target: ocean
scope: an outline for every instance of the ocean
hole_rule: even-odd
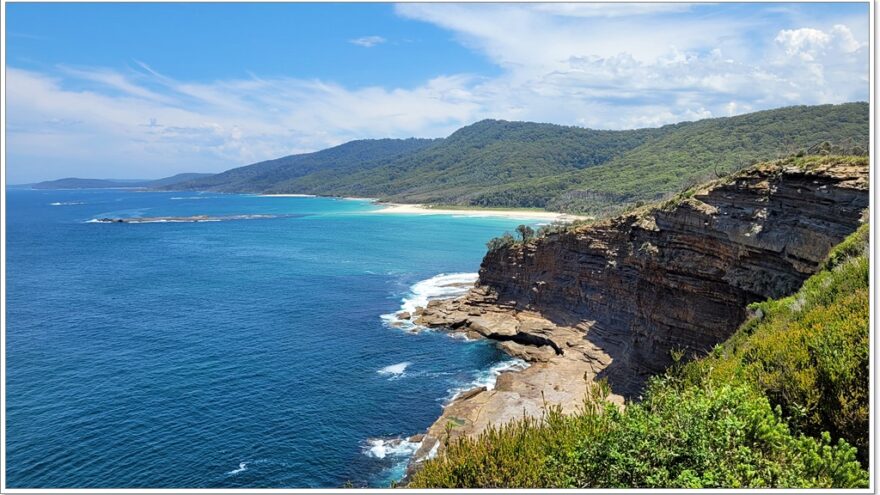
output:
[[[392,315],[434,297],[452,294],[447,282],[474,280],[488,240],[527,221],[499,218],[375,214],[376,206],[364,200],[121,190],[37,190],[9,188],[7,192],[7,326],[6,330],[7,484],[9,488],[206,488],[383,487],[400,478],[416,445],[401,439],[425,431],[454,393],[481,384],[492,386],[499,371],[522,365],[484,341],[469,341],[432,331],[414,333]],[[96,223],[100,218],[188,217],[197,215],[221,220],[200,222]]]

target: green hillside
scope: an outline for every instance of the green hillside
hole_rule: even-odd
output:
[[[181,173],[173,176],[150,181],[146,181],[143,185],[143,187],[152,188],[156,188],[173,185],[185,182],[200,179],[204,179],[212,176],[215,174],[205,173]]]
[[[298,193],[340,196],[375,197],[392,201],[490,207],[535,207],[568,212],[601,214],[614,212],[633,203],[656,200],[699,182],[753,163],[797,152],[826,141],[857,155],[868,149],[869,111],[867,102],[838,105],[797,106],[731,117],[688,122],[651,129],[605,131],[549,124],[487,120],[462,128],[443,140],[375,140],[355,141],[319,152],[285,157],[231,170],[208,178],[184,183],[174,188],[203,189],[231,192]]]
[[[169,186],[165,189],[190,190],[207,190],[223,192],[247,192],[251,193],[272,192],[312,192],[299,190],[291,191],[283,185],[296,178],[311,174],[332,174],[337,177],[345,177],[355,171],[370,170],[404,154],[408,154],[430,145],[434,139],[385,139],[352,141],[338,146],[312,153],[292,155],[233,169],[208,177]]]
[[[652,140],[624,155],[592,169],[559,177],[544,183],[531,183],[525,187],[528,197],[534,197],[538,191],[565,191],[552,197],[545,206],[551,209],[587,212],[601,212],[609,202],[616,204],[658,200],[670,193],[715,177],[715,173],[730,172],[754,163],[795,153],[825,141],[843,146],[846,152],[860,154],[869,148],[869,111],[866,102],[840,105],[804,106],[765,111],[729,118],[713,119],[677,125],[660,138]]]
[[[410,487],[603,487],[758,488],[781,487],[851,488],[868,486],[869,416],[869,228],[866,224],[831,252],[823,270],[808,279],[800,291],[790,297],[751,305],[755,316],[707,357],[674,368],[651,381],[642,401],[620,409],[601,400],[607,392],[597,385],[581,414],[566,416],[550,407],[542,420],[522,420],[486,432],[477,438],[463,438],[448,445],[445,454],[427,462],[412,478]]]
[[[150,188],[155,189],[167,186],[172,186],[180,183],[208,177],[214,175],[209,173],[182,173],[172,176],[154,180],[130,180],[106,179],[67,178],[41,182],[29,185],[34,189],[96,189],[119,188]]]
[[[716,173],[730,172],[754,163],[798,152],[825,141],[844,147],[846,152],[858,154],[868,149],[869,106],[865,103],[791,107],[726,118],[710,119],[661,127],[660,133],[630,151],[594,167],[535,180],[521,181],[490,189],[469,200],[470,204],[486,206],[538,206],[553,210],[595,214],[612,213],[631,203],[656,201],[669,194],[715,177]]]
[[[354,195],[389,198],[402,201],[459,204],[475,204],[471,199],[491,187],[527,180],[556,176],[598,165],[637,147],[651,137],[662,134],[664,130],[648,129],[629,131],[601,131],[548,124],[486,120],[460,129],[445,139],[415,153],[401,157],[383,166],[347,176],[332,174],[305,177],[273,189],[280,191],[308,190],[319,194]],[[543,204],[529,204],[527,200],[515,206],[543,206]]]

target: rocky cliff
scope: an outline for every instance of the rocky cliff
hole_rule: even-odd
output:
[[[535,363],[524,371],[502,375],[494,390],[476,392],[448,406],[426,437],[425,450],[433,440],[444,436],[450,422],[460,426],[453,434],[472,434],[513,415],[540,414],[544,401],[559,403],[567,410],[575,409],[586,391],[584,381],[606,378],[616,399],[638,396],[647,377],[666,368],[677,351],[687,358],[703,353],[730,336],[747,317],[747,304],[792,293],[819,268],[831,248],[860,226],[869,203],[868,158],[844,157],[789,158],[754,167],[687,192],[659,206],[646,207],[623,216],[489,251],[482,263],[478,283],[465,297],[450,301],[435,301],[416,314],[416,321],[427,326],[447,328],[497,340],[508,353]]]
[[[836,157],[812,157],[760,165],[682,195],[666,204],[592,225],[488,253],[481,266],[479,284],[508,306],[535,311],[560,324],[589,323],[589,340],[613,357],[613,362],[603,373],[614,390],[627,396],[638,391],[644,376],[661,370],[669,364],[671,351],[679,349],[689,353],[702,353],[729,336],[745,320],[747,303],[791,294],[818,268],[830,249],[857,228],[868,205],[868,160]]]

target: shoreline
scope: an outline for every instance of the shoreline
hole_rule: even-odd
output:
[[[360,197],[328,196],[311,194],[291,193],[255,193],[254,196],[272,198],[323,198],[348,201],[356,201],[369,202],[382,208],[365,213],[375,214],[432,215],[449,215],[463,217],[483,218],[490,217],[529,220],[535,220],[556,221],[568,223],[580,220],[591,220],[595,218],[590,216],[540,210],[469,207],[436,207],[429,204],[416,204],[383,202],[380,198]],[[113,188],[117,189],[141,189],[145,192],[196,192],[201,193],[206,191],[153,190],[142,188]],[[214,193],[218,194],[238,194],[249,195],[253,193]]]
[[[429,205],[417,204],[385,203],[377,202],[376,205],[383,208],[369,213],[382,214],[436,215],[452,215],[470,217],[494,217],[518,219],[543,220],[568,222],[591,219],[591,217],[557,212],[508,209],[470,208],[436,208]]]
[[[412,437],[420,440],[419,445],[410,458],[405,475],[400,481],[403,485],[421,465],[441,452],[447,436],[452,440],[464,436],[474,437],[492,426],[499,426],[526,416],[540,419],[549,404],[560,407],[565,414],[575,413],[581,408],[596,377],[612,363],[612,357],[587,338],[591,325],[585,322],[570,326],[554,323],[541,314],[500,304],[493,293],[475,285],[463,295],[431,300],[413,312],[411,322],[418,326],[454,335],[463,334],[470,339],[490,339],[506,355],[526,362],[528,367],[501,371],[496,377],[494,387],[477,386],[461,391],[443,406],[442,412],[426,431]],[[610,392],[606,399],[623,408],[624,397]]]

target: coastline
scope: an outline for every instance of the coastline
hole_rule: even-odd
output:
[[[420,440],[409,462],[406,474],[400,483],[404,484],[423,462],[432,458],[442,451],[447,438],[451,440],[464,436],[475,436],[486,430],[524,417],[542,418],[548,405],[559,406],[565,414],[575,413],[583,407],[589,388],[601,372],[611,364],[613,358],[585,337],[591,324],[580,323],[573,326],[560,325],[533,311],[518,310],[500,303],[494,295],[485,289],[475,285],[463,296],[431,300],[413,312],[410,319],[414,325],[452,334],[462,334],[471,339],[487,339],[495,341],[498,348],[511,358],[517,358],[527,363],[528,367],[503,370],[497,376],[493,387],[478,386],[460,392],[444,406],[441,414],[426,431],[410,438]],[[623,396],[611,393],[605,399],[623,408]]]
[[[580,220],[590,220],[594,217],[533,209],[516,209],[465,207],[437,207],[427,204],[416,204],[384,202],[377,198],[359,197],[326,196],[310,194],[290,193],[260,193],[255,196],[271,198],[327,198],[339,200],[370,202],[382,208],[365,213],[374,214],[432,215],[450,215],[480,218],[490,217],[529,220],[542,220],[551,222],[555,221],[568,223]]]
[[[578,220],[587,220],[592,217],[555,212],[545,211],[517,210],[513,209],[465,208],[460,209],[452,208],[437,208],[421,204],[381,203],[377,201],[376,205],[384,208],[369,213],[387,214],[432,215],[453,215],[469,217],[496,217],[517,219],[540,220],[570,222]]]

